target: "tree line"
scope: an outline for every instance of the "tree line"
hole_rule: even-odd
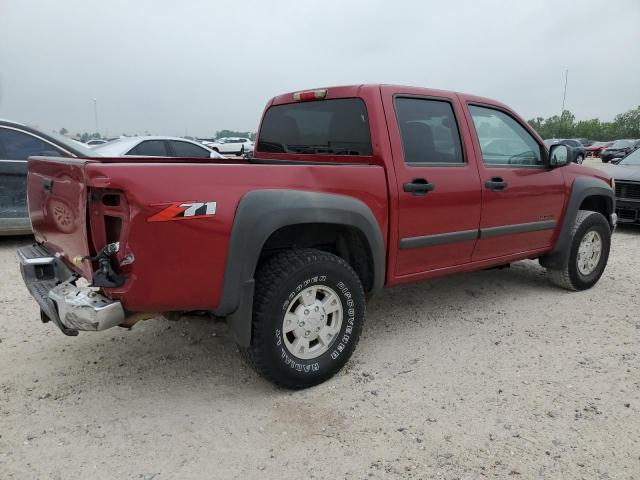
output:
[[[617,115],[611,122],[603,122],[598,119],[575,121],[575,116],[568,110],[564,110],[561,116],[555,115],[545,119],[540,117],[528,121],[529,125],[535,129],[543,138],[584,138],[601,141],[607,141],[619,139],[640,139],[640,105],[639,107]]]

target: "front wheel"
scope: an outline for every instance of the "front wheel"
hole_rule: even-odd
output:
[[[576,163],[578,164],[582,164],[584,160],[584,157],[582,155],[578,155],[576,159]]]
[[[274,255],[259,268],[256,276],[251,343],[244,353],[251,364],[258,373],[275,384],[292,389],[306,388],[325,381],[341,369],[353,353],[362,329],[365,312],[365,296],[361,282],[354,270],[342,259],[329,253],[313,249],[297,249]]]
[[[604,271],[609,255],[611,239],[611,228],[603,215],[597,212],[581,210],[577,214],[571,234],[570,249],[568,258],[562,269],[548,269],[548,275],[551,282],[563,288],[576,291],[590,288],[597,283]]]

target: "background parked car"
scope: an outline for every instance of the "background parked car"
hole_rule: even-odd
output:
[[[631,152],[640,146],[640,140],[630,139],[615,140],[611,146],[605,148],[601,151],[600,156],[602,162],[606,163],[620,159],[626,156]]]
[[[573,148],[575,157],[575,163],[582,164],[586,155],[586,149],[583,144],[579,141],[575,139],[548,139],[543,142],[548,146],[556,144],[562,144],[567,145]]]
[[[119,156],[145,156],[168,157],[197,158],[224,158],[222,155],[206,146],[183,138],[175,137],[151,136],[140,136],[136,137],[124,137],[93,148],[92,150],[102,156],[118,157]]]
[[[635,223],[640,224],[640,149],[637,149],[614,165],[607,167],[607,171],[615,180],[616,210],[619,222],[624,223]]]
[[[599,158],[602,150],[610,145],[614,142],[603,142],[595,141],[590,146],[586,147],[586,158]]]
[[[254,144],[250,139],[242,137],[227,137],[218,139],[214,142],[204,144],[212,149],[220,153],[241,155],[245,153],[253,152]]]
[[[0,235],[17,235],[31,233],[31,226],[28,216],[28,210],[26,200],[26,187],[27,159],[32,156],[82,157],[91,156],[96,156],[92,150],[83,144],[57,134],[47,134],[19,123],[8,121],[0,121]]]
[[[581,146],[587,147],[593,144],[594,143],[593,141],[586,138],[576,138],[572,139],[575,140],[581,143],[583,145]]]

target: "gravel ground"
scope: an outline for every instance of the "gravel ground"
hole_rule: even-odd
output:
[[[385,291],[371,301],[362,339],[348,367],[326,384],[299,393],[279,390],[257,377],[242,361],[226,327],[207,318],[185,317],[176,323],[160,319],[139,323],[132,331],[117,329],[72,338],[63,336],[53,325],[39,323],[37,308],[21,282],[13,249],[31,239],[0,239],[0,479],[35,479],[342,478],[365,479],[426,478],[463,479],[492,478],[625,479],[640,478],[640,275],[640,228],[621,228],[615,233],[609,266],[599,284],[588,292],[568,293],[550,285],[537,261],[518,262],[510,269],[464,274]]]

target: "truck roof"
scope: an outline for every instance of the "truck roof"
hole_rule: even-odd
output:
[[[293,102],[293,94],[303,91],[324,90],[325,88],[328,92],[327,98],[354,97],[360,96],[364,90],[390,88],[399,92],[405,91],[409,94],[415,94],[421,91],[426,95],[431,96],[437,96],[438,93],[450,95],[455,94],[461,96],[470,101],[489,104],[508,108],[505,104],[489,98],[450,90],[437,89],[426,87],[420,87],[404,85],[390,84],[360,84],[358,85],[339,85],[335,86],[310,88],[281,94],[273,97],[269,105],[273,105],[284,104]]]

